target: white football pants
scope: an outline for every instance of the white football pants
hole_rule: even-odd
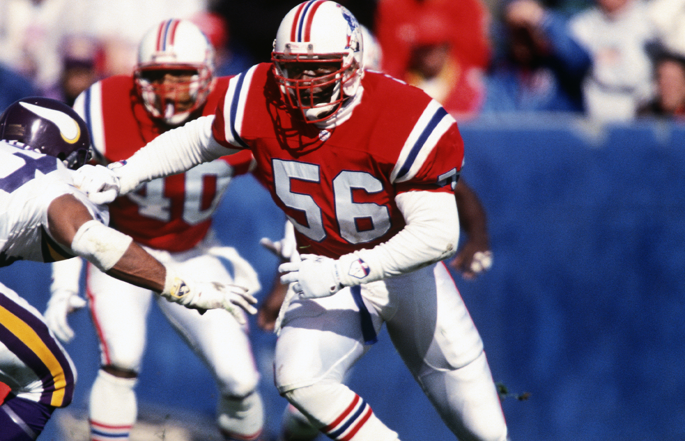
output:
[[[89,264],[87,281],[89,304],[100,343],[102,365],[139,373],[146,343],[146,318],[153,298],[172,326],[208,367],[216,380],[220,394],[217,406],[219,427],[226,436],[234,436],[249,440],[258,438],[263,426],[263,413],[261,397],[257,391],[259,376],[253,357],[246,327],[241,327],[231,314],[224,310],[211,310],[202,315],[196,311],[168,301],[150,291],[125,283],[106,275]],[[92,431],[98,431],[100,439],[124,439],[136,419],[135,381],[105,375],[101,372],[93,386],[90,399],[90,414]],[[232,282],[232,277],[219,258],[206,253],[202,246],[187,252],[171,253],[146,249],[161,262],[193,280],[215,280],[227,284]],[[116,427],[111,433],[106,433],[109,427]]]
[[[397,351],[448,427],[462,441],[503,441],[507,439],[507,429],[499,399],[483,349],[483,344],[452,278],[442,262],[408,274],[364,285],[356,290],[363,299],[361,311],[353,295],[354,288],[346,288],[328,298],[294,301],[288,308],[276,347],[274,373],[279,392],[308,417],[323,433],[335,440],[362,441],[390,441],[398,439],[396,434],[377,419],[366,402],[342,383],[346,373],[371,347],[363,343],[378,333],[384,322]]]

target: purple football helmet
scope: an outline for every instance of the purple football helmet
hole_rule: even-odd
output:
[[[91,154],[91,145],[89,133],[85,122],[73,109],[66,104],[54,99],[39,97],[22,98],[10,105],[0,116],[0,139],[27,150],[30,150],[59,158],[70,169],[77,169],[90,160]]]

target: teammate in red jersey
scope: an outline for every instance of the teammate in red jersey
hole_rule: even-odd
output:
[[[79,173],[79,182],[94,201],[106,201],[119,194],[128,194],[141,182],[183,171],[194,165],[233,152],[250,149],[258,163],[257,173],[294,226],[300,259],[280,265],[283,283],[290,283],[290,302],[285,302],[274,362],[275,382],[280,393],[326,435],[335,440],[372,441],[398,440],[398,435],[379,420],[365,401],[341,382],[347,372],[370,347],[384,322],[399,354],[452,432],[462,440],[506,440],[507,428],[479,335],[443,261],[455,253],[459,234],[457,209],[453,192],[463,162],[463,143],[455,120],[424,92],[387,76],[363,70],[363,45],[358,23],[349,11],[335,2],[315,0],[302,3],[287,13],[278,30],[271,63],[260,64],[229,80],[228,89],[214,116],[200,118],[157,138],[126,161],[109,167],[89,167]]]
[[[149,31],[141,41],[136,68],[132,76],[114,76],[96,83],[77,98],[74,108],[86,121],[92,134],[93,146],[100,163],[107,164],[127,158],[152,139],[186,122],[214,112],[228,85],[228,78],[214,78],[213,49],[197,26],[186,20],[166,20]],[[220,247],[211,230],[212,216],[233,177],[250,171],[255,165],[249,150],[236,155],[222,157],[180,174],[150,181],[110,204],[111,226],[130,236],[162,262],[196,278],[211,274],[213,279],[245,286],[253,292],[259,289],[258,277],[251,267],[233,248]],[[152,297],[150,292],[121,283],[89,264],[87,281],[89,304],[101,346],[101,367],[91,391],[89,413],[92,440],[127,439],[137,416],[135,389],[145,345],[146,319]],[[245,325],[223,311],[210,311],[202,316],[167,302],[157,302],[161,310],[192,349],[211,369],[220,391],[217,410],[218,427],[227,439],[255,440],[260,438],[264,420],[261,398],[257,389],[259,379]],[[69,310],[84,303],[78,296],[78,267],[66,268],[61,264],[54,272],[53,293],[46,316],[55,333],[65,342],[74,335],[65,320]],[[219,258],[225,257],[233,266],[234,279]]]
[[[248,294],[244,288],[212,282],[195,282],[176,273],[172,267],[166,267],[133,241],[130,237],[107,226],[109,215],[106,207],[94,205],[74,184],[72,171],[84,165],[90,156],[90,137],[85,123],[75,111],[63,102],[43,97],[28,97],[11,104],[0,116],[0,207],[0,267],[8,266],[19,260],[53,262],[80,256],[113,277],[156,292],[165,299],[198,310],[224,308],[241,317],[240,307],[256,314],[256,299]],[[0,433],[0,441],[31,441],[37,439],[54,411],[69,405],[73,398],[77,375],[70,357],[49,329],[43,316],[16,292],[0,283]]]

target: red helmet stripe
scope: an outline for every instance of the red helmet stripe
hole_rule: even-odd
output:
[[[169,45],[172,46],[175,44],[175,37],[176,31],[181,21],[177,20],[173,20],[171,23],[171,29],[167,40]]]
[[[291,31],[291,35],[290,40],[293,41],[297,41],[296,38],[297,34],[298,24],[300,20],[300,16],[304,7],[309,3],[301,3],[296,13],[295,17],[293,21],[293,25]]]
[[[156,51],[158,52],[161,51],[162,43],[163,45],[163,40],[164,30],[166,26],[166,22],[160,24],[157,35]]]
[[[316,1],[313,6],[309,12],[304,32],[304,40],[302,41],[309,42],[310,40],[311,28],[313,20],[315,14],[317,9],[325,2],[323,1]]]
[[[161,25],[158,33],[157,44],[157,48],[156,48],[158,52],[167,50],[167,48],[173,46],[175,41],[175,36],[176,30],[181,21],[172,19],[166,21]]]

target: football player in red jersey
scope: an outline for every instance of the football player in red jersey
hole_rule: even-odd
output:
[[[477,195],[465,182],[461,176],[454,190],[462,230],[467,237],[455,256],[449,263],[451,267],[460,272],[465,279],[474,279],[480,274],[490,269],[492,262],[492,253],[489,246],[485,210]],[[282,417],[279,441],[312,441],[318,437],[320,432],[310,424],[308,418],[291,405],[287,405]],[[287,292],[287,286],[275,283],[271,291],[261,303],[257,316],[257,325],[265,331],[273,331]],[[292,223],[286,222],[284,237],[275,243],[268,238],[261,239],[261,244],[284,262],[292,259],[296,249]],[[375,37],[366,27],[362,26],[363,48],[363,62],[365,70],[381,71],[382,51]]]
[[[77,98],[74,108],[86,121],[91,131],[96,158],[104,165],[127,158],[151,140],[186,122],[214,112],[228,85],[228,78],[214,78],[214,50],[200,29],[189,20],[165,20],[148,31],[140,42],[137,65],[133,74],[114,76],[97,82]],[[250,171],[255,164],[250,151],[219,158],[184,173],[150,181],[110,204],[111,226],[129,235],[163,263],[198,278],[211,274],[213,279],[245,286],[252,292],[259,289],[258,278],[252,267],[231,248],[220,246],[212,232],[212,216],[233,177]],[[145,347],[146,319],[152,298],[151,292],[123,284],[89,264],[87,282],[89,305],[101,347],[101,368],[90,393],[89,414],[92,440],[127,440],[137,417],[135,388]],[[245,325],[223,311],[210,311],[202,316],[167,302],[157,302],[162,312],[191,348],[211,370],[220,392],[217,409],[217,423],[225,439],[260,440],[264,420],[262,401],[257,388],[259,379]],[[45,315],[55,334],[66,342],[74,336],[66,321],[67,312],[85,303],[78,295],[78,265],[56,264],[51,298]],[[226,258],[233,267],[233,279],[220,258]]]
[[[259,165],[256,172],[293,225],[300,258],[280,266],[281,281],[289,284],[291,302],[285,302],[274,361],[275,382],[279,392],[308,417],[318,429],[332,439],[358,441],[391,441],[399,436],[376,417],[368,403],[342,383],[345,373],[369,350],[384,323],[399,354],[451,431],[461,440],[506,440],[507,428],[480,337],[443,261],[455,253],[459,236],[457,208],[453,191],[463,162],[463,144],[455,119],[422,91],[385,75],[363,70],[363,44],[358,23],[349,11],[331,0],[304,1],[289,12],[279,26],[270,63],[259,64],[230,79],[226,95],[218,105],[216,115],[196,119],[177,130],[158,137],[123,163],[106,167],[89,167],[79,173],[78,181],[96,203],[130,192],[141,182],[182,171],[194,165],[233,152],[250,149]]]

